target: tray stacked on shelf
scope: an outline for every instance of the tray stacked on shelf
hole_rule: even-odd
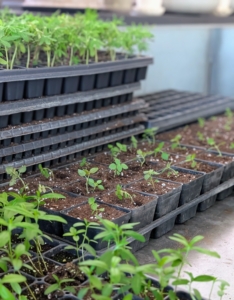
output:
[[[92,153],[102,150],[103,146],[111,142],[125,139],[131,136],[140,134],[144,129],[145,115],[138,112],[146,107],[145,100],[133,100],[133,92],[140,87],[140,80],[145,79],[147,67],[153,60],[149,58],[133,58],[128,60],[122,60],[97,64],[66,67],[27,69],[1,70],[0,75],[0,174],[4,175],[6,166],[19,167],[23,165],[28,166],[27,170],[32,170],[33,166],[42,163],[51,166],[71,160],[82,152],[89,149]]]

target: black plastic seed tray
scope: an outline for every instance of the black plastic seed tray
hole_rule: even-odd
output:
[[[147,115],[148,119],[147,128],[158,127],[158,132],[160,132],[195,121],[200,117],[207,117],[224,112],[226,108],[234,109],[234,102],[232,98],[223,97],[216,95],[205,95],[197,93],[192,93],[169,90],[162,92],[149,95],[142,97],[150,106],[144,111]]]
[[[0,128],[4,128],[10,125],[16,126],[24,123],[28,123],[34,121],[39,121],[46,118],[62,117],[66,115],[71,115],[74,113],[80,113],[84,111],[89,111],[96,108],[106,107],[112,105],[130,102],[132,99],[133,92],[140,87],[139,83],[135,83],[126,85],[119,87],[107,88],[100,91],[83,92],[65,95],[56,96],[39,98],[39,99],[24,100],[15,102],[6,102],[0,103]]]
[[[106,121],[111,118],[117,115],[124,114],[139,110],[146,107],[148,105],[142,100],[137,100],[130,102],[126,103],[96,110],[90,112],[86,112],[76,115],[64,118],[59,118],[55,120],[51,120],[44,122],[40,122],[37,124],[28,124],[23,126],[11,127],[10,126],[4,129],[0,130],[0,140],[4,140],[22,136],[26,136],[25,140],[27,140],[29,135],[41,133],[41,136],[44,137],[48,136],[48,131],[50,135],[55,135],[63,129],[67,128],[68,130],[76,125],[82,124],[95,121],[99,124]]]
[[[31,166],[46,162],[55,160],[63,157],[68,156],[68,160],[70,155],[74,158],[73,154],[82,152],[87,149],[93,148],[111,143],[115,141],[122,140],[132,136],[138,135],[144,131],[144,125],[139,125],[135,124],[133,129],[126,129],[124,126],[121,131],[117,133],[111,134],[107,131],[108,135],[100,138],[96,138],[87,142],[85,141],[81,143],[73,145],[74,146],[69,146],[65,148],[60,147],[59,149],[42,154],[34,156],[29,156],[28,158],[20,159],[19,161],[15,161],[11,163],[8,163],[0,165],[0,174],[5,174],[5,168],[9,166],[14,166],[12,167],[18,168],[23,165],[27,166]]]
[[[49,68],[47,67],[42,67],[26,69],[27,68],[17,67],[12,70],[1,70],[0,75],[0,101],[7,101],[20,100],[24,98],[37,98],[47,96],[75,93],[79,91],[88,91],[101,89],[133,83],[145,79],[148,65],[152,63],[153,59],[149,57],[134,57],[127,59],[123,59],[120,55],[117,60],[113,62],[106,62],[94,63],[87,65],[63,66]]]

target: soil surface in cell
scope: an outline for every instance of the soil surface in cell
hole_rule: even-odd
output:
[[[178,188],[179,185],[178,185],[174,183],[165,181],[161,181],[155,178],[153,178],[153,182],[144,180],[138,181],[129,185],[128,188],[129,189],[130,189],[147,193],[152,194],[158,195],[162,195],[166,194],[175,189]]]
[[[197,162],[197,164],[195,168],[192,168],[191,163],[192,162],[185,162],[187,163],[183,163],[176,166],[180,166],[180,167],[196,171],[202,172],[209,173],[217,169],[217,166],[209,165],[208,163],[202,162]]]
[[[233,161],[234,159],[234,157],[228,156],[221,156],[217,155],[207,152],[201,152],[203,153],[199,153],[196,157],[198,159],[204,160],[212,162],[214,162],[226,165],[227,164]]]
[[[63,264],[68,262],[72,262],[73,260],[77,259],[77,256],[74,254],[69,252],[64,249],[65,250],[61,250],[57,253],[51,255],[50,258],[60,263],[64,263]]]
[[[25,267],[21,267],[23,268],[21,270],[26,273],[37,278],[41,278],[45,276],[49,273],[51,273],[55,271],[58,267],[56,264],[47,260],[43,260],[43,262],[40,258],[40,260],[34,260],[32,266],[32,263],[28,263],[32,268],[32,270]]]
[[[58,290],[48,295],[46,295],[44,294],[48,286],[42,283],[42,284],[39,283],[31,286],[30,285],[31,291],[33,293],[33,297],[32,295],[28,289],[26,289],[21,293],[26,296],[27,296],[27,299],[30,300],[36,300],[34,299],[40,300],[57,299],[62,297],[63,296],[63,292]]]
[[[44,253],[48,251],[57,246],[58,245],[51,245],[45,242],[45,243],[40,245],[40,249],[41,253]],[[35,245],[31,245],[30,250],[36,253],[37,251],[37,249]]]
[[[86,199],[81,197],[76,197],[70,196],[67,194],[62,193],[59,191],[53,191],[64,196],[66,198],[56,199],[48,199],[44,201],[46,203],[41,207],[43,207],[50,210],[57,211],[61,211],[75,206],[80,204],[85,201],[86,201]]]
[[[142,194],[136,192],[129,189],[124,190],[133,198],[126,198],[120,199],[114,194],[116,193],[105,194],[107,195],[103,196],[101,200],[107,203],[113,204],[118,206],[127,208],[132,209],[136,209],[134,208],[140,207],[154,200],[155,198],[150,196],[146,196]]]
[[[203,175],[198,174],[194,175],[195,174],[186,173],[178,171],[177,170],[177,174],[171,171],[169,173],[167,172],[164,173],[159,175],[158,177],[161,178],[174,181],[177,182],[184,183],[188,183],[202,176]]]
[[[125,215],[126,213],[113,207],[103,204],[99,204],[98,209],[99,210],[98,212],[93,212],[89,204],[85,204],[75,208],[65,213],[68,215],[74,218],[80,219],[83,220],[85,219],[89,221],[98,221],[98,216],[102,217],[103,219],[114,220],[120,217]],[[100,211],[100,210],[100,209],[104,209],[104,211]],[[95,216],[96,214],[97,216],[97,217]]]

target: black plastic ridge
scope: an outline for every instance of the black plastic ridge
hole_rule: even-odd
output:
[[[140,83],[134,83],[98,90],[93,90],[86,92],[80,92],[69,94],[52,96],[33,99],[14,101],[4,102],[0,104],[0,117],[8,114],[13,114],[21,112],[33,111],[41,109],[46,108],[61,106],[76,103],[80,103],[112,97],[126,94],[131,93],[136,90],[140,88]]]
[[[122,132],[114,134],[86,142],[69,147],[50,152],[36,156],[35,156],[14,162],[13,163],[5,164],[0,165],[0,174],[6,173],[5,172],[5,168],[11,166],[15,168],[18,168],[23,165],[28,166],[35,165],[48,161],[52,160],[68,155],[88,149],[98,146],[103,145],[129,137],[135,135],[137,135],[143,132],[145,128],[143,125],[140,125],[133,129],[132,129]]]
[[[83,137],[113,129],[130,125],[136,123],[142,123],[147,120],[144,114],[138,114],[138,115],[130,118],[126,118],[110,122],[97,126],[86,129],[81,130],[63,134],[48,138],[38,140],[31,142],[26,143],[0,149],[0,157],[4,157],[10,155],[27,151],[56,144]]]
[[[111,62],[104,62],[94,63],[87,65],[65,66],[53,67],[49,68],[47,67],[26,69],[3,70],[0,74],[0,82],[8,82],[17,81],[32,80],[41,79],[56,78],[60,77],[62,78],[76,76],[82,76],[87,75],[104,73],[130,69],[144,67],[153,63],[153,58],[149,57],[136,57],[134,58],[124,59]]]
[[[33,125],[24,126],[16,128],[6,129],[0,130],[0,140],[3,140],[9,138],[40,132],[51,130],[58,128],[66,127],[86,122],[105,118],[123,113],[141,109],[148,106],[144,100],[137,99],[127,104],[114,106],[110,108],[103,109],[93,112],[86,112],[82,114],[78,114],[73,117],[66,117],[62,119],[54,121],[46,122]]]

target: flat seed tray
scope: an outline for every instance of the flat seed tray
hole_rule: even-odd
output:
[[[233,99],[216,95],[205,95],[197,93],[180,92],[180,91],[169,90],[161,92],[144,96],[142,97],[149,105],[148,109],[144,110],[148,116],[147,128],[158,127],[158,132],[161,132],[182,125],[196,121],[200,117],[207,117],[224,112],[226,108],[234,109],[234,103]]]

